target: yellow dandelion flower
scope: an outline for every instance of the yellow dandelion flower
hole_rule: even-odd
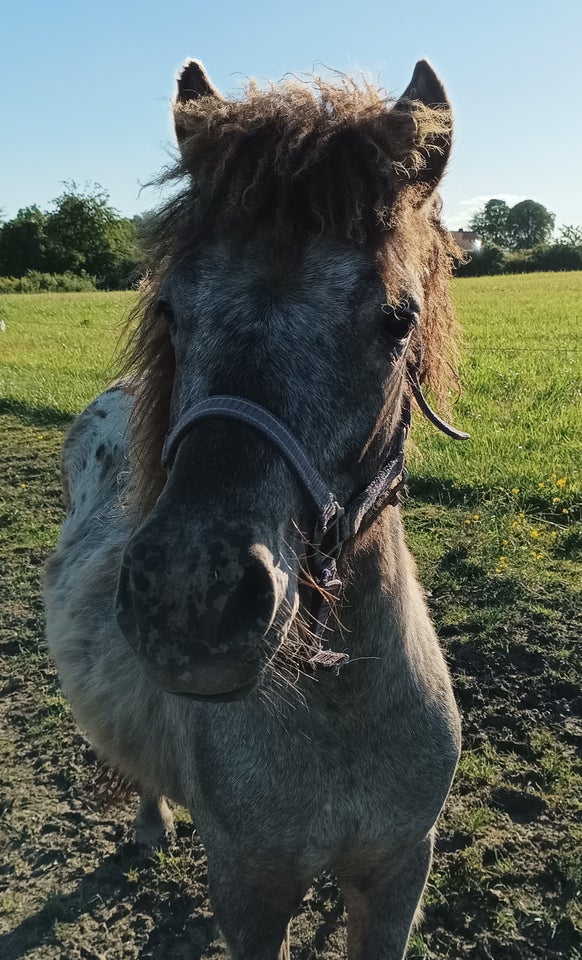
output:
[[[520,512],[518,515],[520,519],[524,519],[525,518],[525,514],[524,512]]]
[[[557,533],[558,532],[554,531],[551,534],[552,539],[557,537]]]
[[[544,482],[540,482],[539,484],[538,482],[538,488],[540,488],[540,489],[545,487],[545,483]]]
[[[567,482],[567,478],[565,477],[561,477],[563,478],[559,478],[556,482],[556,485],[561,488],[565,487],[565,486]]]
[[[499,563],[502,564],[506,564],[507,562],[507,560],[505,556],[500,556],[499,559]]]
[[[471,519],[468,518],[464,520],[466,525],[470,525],[472,523]]]
[[[539,535],[539,531],[535,529],[534,529],[530,531],[530,536],[533,538],[537,538]]]
[[[44,437],[45,436],[41,433],[39,434],[37,434],[37,439],[42,440]]]
[[[505,539],[502,541],[502,545],[504,546],[507,546],[509,542],[507,539]]]
[[[516,495],[520,492],[519,489],[520,488],[515,487],[511,489],[511,493],[515,495]]]
[[[567,508],[563,508],[562,510],[562,514],[569,514],[569,509]]]
[[[480,515],[476,514],[474,514],[472,519],[475,521],[478,521],[480,519]]]
[[[519,525],[518,521],[513,521],[512,524],[512,528],[516,528],[520,526]]]
[[[557,504],[561,502],[561,498],[557,497],[553,497],[552,502],[553,504]]]

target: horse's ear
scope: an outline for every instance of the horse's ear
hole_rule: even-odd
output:
[[[174,120],[177,139],[179,144],[185,138],[187,131],[185,126],[181,119],[180,105],[186,104],[190,101],[194,101],[204,97],[222,98],[220,94],[209,79],[200,60],[188,60],[184,66],[178,78],[176,99],[174,105]]]
[[[404,109],[413,107],[415,102],[419,102],[426,107],[432,108],[441,112],[443,121],[439,131],[428,138],[427,144],[423,147],[426,163],[414,176],[416,183],[424,183],[434,189],[442,178],[449,158],[452,140],[452,109],[444,85],[426,58],[417,62],[410,82],[395,106]]]

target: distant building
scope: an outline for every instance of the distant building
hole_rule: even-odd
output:
[[[482,243],[475,232],[462,229],[455,231],[451,231],[451,235],[457,244],[463,251],[470,252],[477,250],[482,246]]]

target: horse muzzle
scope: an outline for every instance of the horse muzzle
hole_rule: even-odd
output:
[[[256,687],[263,669],[281,641],[273,625],[286,592],[287,578],[274,564],[271,551],[248,536],[235,542],[220,541],[198,550],[195,558],[188,549],[178,550],[174,541],[170,557],[157,522],[146,521],[129,542],[123,556],[117,587],[116,614],[120,629],[146,673],[156,685],[170,693],[210,702],[242,699]]]

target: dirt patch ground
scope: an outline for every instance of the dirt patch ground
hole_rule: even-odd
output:
[[[425,563],[433,613],[449,657],[464,721],[464,756],[441,829],[436,863],[427,893],[424,924],[412,941],[409,958],[497,960],[580,960],[582,956],[582,855],[582,703],[579,593],[565,580],[525,585],[507,575],[490,576],[480,563],[478,551],[453,536],[459,504],[435,505],[419,490],[408,507],[410,522],[420,529],[428,516],[445,545]],[[60,493],[57,485],[60,426],[28,426],[21,418],[4,417],[0,468],[8,479],[0,503],[0,527],[5,536],[1,549],[0,702],[0,957],[4,960],[212,960],[226,957],[207,898],[205,856],[188,815],[179,810],[177,843],[152,855],[135,846],[131,825],[136,798],[106,807],[100,802],[98,761],[73,724],[42,645],[43,629],[40,584],[43,563],[60,519]],[[338,960],[346,955],[342,904],[332,878],[324,877],[313,887],[292,926],[293,960]]]

